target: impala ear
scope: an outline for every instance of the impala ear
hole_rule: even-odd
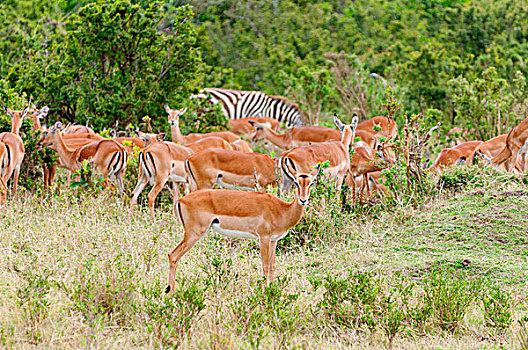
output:
[[[46,116],[49,112],[49,108],[48,106],[44,106],[39,112],[37,116],[37,118],[42,118]]]
[[[59,121],[58,120],[52,128],[52,132],[56,132],[56,131],[61,129],[62,125],[63,124]]]
[[[339,119],[337,115],[338,114],[334,114],[334,122],[336,126],[337,126],[340,131],[342,131],[344,127],[344,125]]]
[[[352,120],[351,124],[350,124],[352,131],[356,132],[355,131],[357,127],[358,123],[358,121],[359,119],[357,114],[354,114]]]
[[[168,133],[160,133],[156,135],[157,140],[160,141],[164,140],[167,134]]]
[[[169,112],[170,114],[170,108],[168,104],[166,104],[168,103],[164,104],[164,108],[168,114]]]
[[[294,169],[295,167],[289,158],[286,157],[282,158],[281,158],[281,165],[285,175],[292,180],[292,181],[297,182],[296,175],[297,177],[297,172],[289,166],[291,162]]]
[[[187,107],[180,109],[179,113],[178,114],[178,115],[182,115],[187,111]]]
[[[21,117],[20,120],[23,121],[23,120],[29,112],[30,111],[30,107],[29,106],[24,109]]]

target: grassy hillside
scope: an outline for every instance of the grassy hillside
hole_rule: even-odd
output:
[[[100,193],[95,196],[77,196],[72,189],[47,199],[27,194],[0,211],[3,228],[0,232],[0,344],[4,347],[67,347],[127,348],[134,347],[233,348],[261,347],[266,348],[389,348],[392,335],[394,348],[513,348],[528,340],[518,320],[526,317],[528,216],[524,213],[528,203],[528,188],[511,175],[491,180],[486,171],[475,170],[480,180],[457,192],[439,191],[439,197],[418,208],[356,207],[352,214],[335,213],[333,203],[322,203],[317,194],[301,224],[279,245],[276,280],[268,289],[262,289],[260,258],[255,242],[228,240],[211,232],[183,258],[178,270],[177,292],[169,299],[164,294],[168,271],[167,255],[179,242],[183,232],[166,204],[161,206],[155,223],[151,222],[145,208],[129,217],[128,209],[112,193]]]

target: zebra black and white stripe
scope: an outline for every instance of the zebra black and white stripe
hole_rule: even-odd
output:
[[[267,117],[275,119],[289,127],[302,125],[302,119],[299,108],[295,105],[287,101],[284,97],[276,96],[271,96],[259,91],[244,91],[214,88],[205,88],[197,95],[192,96],[204,98],[208,97],[205,93],[210,96],[210,100],[215,104],[220,102],[224,113],[228,119],[239,119],[249,117]]]

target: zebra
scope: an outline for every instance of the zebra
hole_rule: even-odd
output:
[[[204,88],[199,94],[190,96],[193,98],[208,98],[214,104],[221,102],[223,114],[229,119],[239,119],[249,117],[267,117],[275,119],[289,127],[296,126],[300,126],[303,124],[300,110],[298,106],[288,101],[285,97],[279,96],[271,96],[259,91],[244,91],[215,88]]]

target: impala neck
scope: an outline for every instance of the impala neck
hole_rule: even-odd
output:
[[[32,115],[31,119],[32,121],[32,127],[33,131],[43,130],[39,119],[36,115]]]
[[[176,120],[176,122],[173,126],[171,123],[171,130],[172,142],[182,144],[182,146],[185,142],[185,139],[183,135],[181,133],[179,126],[179,116]]]
[[[61,133],[57,129],[53,144],[54,150],[58,153],[61,160],[65,162],[70,168],[71,171],[73,168],[72,157],[75,151],[69,148],[68,148],[63,139]]]
[[[288,229],[292,227],[298,223],[305,211],[306,205],[300,205],[299,200],[299,189],[295,187],[295,192],[294,201],[290,203],[287,203],[287,208],[283,212],[285,219],[285,225]]]
[[[20,130],[22,123],[22,119],[19,117],[21,116],[15,116],[12,120],[12,127],[11,132],[17,135],[19,135]]]
[[[278,133],[267,127],[266,127],[262,129],[264,133],[265,138],[278,147],[286,150],[292,148],[292,130],[290,129],[289,131],[282,135]]]
[[[342,134],[341,142],[347,151],[348,153],[349,151],[350,145],[355,135],[355,129],[353,132],[350,127],[345,127]]]

